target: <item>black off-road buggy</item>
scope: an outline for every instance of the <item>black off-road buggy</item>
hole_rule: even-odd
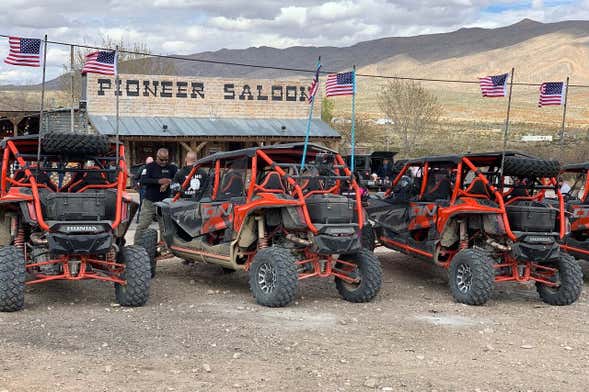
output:
[[[93,279],[114,282],[117,302],[125,306],[141,306],[148,300],[150,281],[150,259],[144,248],[125,245],[124,237],[137,206],[125,192],[127,173],[123,146],[112,143],[104,136],[72,134],[49,133],[42,137],[40,159],[37,160],[39,142],[36,135],[8,138],[1,142],[3,156],[2,165],[0,205],[0,311],[15,311],[24,307],[25,286],[55,280],[74,280]]]
[[[298,143],[269,146],[215,154],[197,162],[183,185],[184,190],[196,175],[204,180],[199,190],[190,198],[174,197],[158,204],[158,217],[164,225],[163,238],[169,250],[175,255],[188,261],[201,261],[220,265],[225,271],[242,270],[248,271],[251,292],[259,304],[272,307],[285,306],[295,299],[299,280],[315,277],[334,277],[338,291],[344,299],[354,302],[365,302],[374,298],[381,286],[381,270],[379,262],[372,252],[362,248],[360,235],[365,219],[361,204],[359,189],[340,155],[333,151],[317,145],[309,145],[306,157],[307,165],[301,170],[301,160],[305,145]],[[155,234],[148,230],[143,241],[150,255],[155,254]],[[344,189],[349,196],[353,192],[353,198],[342,195]]]
[[[564,200],[559,191],[555,177],[559,174],[559,162],[543,160],[514,152],[505,153],[504,176],[500,172],[502,152],[448,156],[428,157],[408,161],[383,199],[370,199],[367,206],[372,228],[365,226],[364,244],[371,249],[377,242],[389,248],[428,260],[448,270],[451,290],[456,301],[473,305],[483,305],[490,297],[495,283],[508,281],[523,282],[534,281],[541,300],[554,305],[566,305],[575,302],[581,293],[583,284],[581,268],[573,257],[561,251],[559,246],[566,234],[566,222]],[[556,203],[544,199],[548,189],[558,196]]]
[[[562,175],[570,181],[572,181],[571,190],[565,195],[566,205],[570,225],[570,229],[562,246],[564,250],[580,260],[589,260],[589,162],[576,164],[566,165],[563,169]]]

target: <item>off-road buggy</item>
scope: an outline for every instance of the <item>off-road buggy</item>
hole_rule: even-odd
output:
[[[36,135],[7,138],[0,143],[3,155],[1,176],[0,215],[0,311],[15,311],[24,307],[25,286],[56,280],[74,280],[95,279],[114,283],[117,302],[125,306],[141,306],[148,300],[150,281],[150,260],[144,248],[125,245],[124,237],[137,206],[125,192],[127,176],[123,147],[99,135],[49,133],[41,138],[40,160],[38,156],[39,141]]]
[[[365,246],[372,248],[376,242],[389,248],[411,255],[424,258],[448,270],[451,290],[456,301],[473,305],[483,305],[490,298],[495,282],[515,281],[522,282],[534,281],[538,292],[543,301],[555,305],[567,305],[576,301],[582,289],[582,271],[574,258],[560,250],[559,244],[566,234],[564,199],[560,193],[555,178],[559,172],[559,162],[542,160],[515,152],[506,152],[504,163],[504,176],[500,173],[502,153],[487,153],[432,157],[409,160],[383,198],[369,200],[367,210],[372,224],[365,226],[363,240]],[[547,190],[552,190],[559,200],[555,204],[544,199]]]
[[[366,302],[375,297],[381,285],[381,270],[379,262],[372,252],[362,248],[360,232],[365,222],[358,187],[341,156],[329,149],[313,144],[308,146],[305,168],[301,169],[304,144],[298,143],[276,145],[215,154],[198,161],[182,186],[184,190],[196,174],[207,179],[193,198],[185,199],[178,195],[157,204],[157,214],[164,227],[163,238],[169,250],[178,257],[191,261],[202,261],[220,265],[225,271],[242,270],[248,271],[251,292],[259,304],[272,307],[286,306],[295,298],[299,280],[315,277],[334,277],[337,289],[344,299],[354,302]],[[153,235],[148,230],[144,244],[151,243],[147,252],[151,255],[155,254]],[[349,192],[349,187],[355,194],[354,199],[341,194],[345,190]]]
[[[390,161],[392,166],[394,162],[394,156],[398,153],[395,151],[375,151],[369,154],[354,154],[355,168],[354,172],[359,185],[367,188],[371,190],[384,190],[390,187],[393,178],[380,178],[372,179],[372,173],[378,174],[383,165],[383,161],[386,159]],[[346,164],[351,165],[351,155],[344,156]]]
[[[578,259],[589,260],[589,162],[585,163],[566,165],[563,169],[563,176],[572,179],[571,191],[564,195],[570,225],[570,229],[561,248]]]

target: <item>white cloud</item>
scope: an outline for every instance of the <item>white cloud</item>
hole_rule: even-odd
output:
[[[272,0],[104,0],[97,2],[62,0],[0,0],[0,34],[10,34],[42,37],[46,32],[51,40],[99,45],[103,36],[144,43],[154,52],[184,54],[228,48],[244,48],[252,46],[271,46],[282,48],[295,45],[308,46],[348,46],[360,41],[390,36],[403,36],[451,31],[464,26],[496,27],[513,23],[525,17],[547,22],[568,19],[589,18],[589,0],[574,3],[536,0],[524,3],[520,0],[493,1],[489,0],[294,0],[287,2]],[[48,55],[48,78],[58,76],[69,57],[69,49],[50,44]],[[17,70],[2,63],[0,67],[0,83],[19,83],[38,76],[39,69]],[[0,37],[0,56],[5,57],[5,40]]]

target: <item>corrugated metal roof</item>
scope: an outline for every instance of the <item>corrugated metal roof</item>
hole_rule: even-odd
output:
[[[119,120],[119,132],[121,136],[138,136],[205,137],[246,136],[279,137],[305,137],[307,119],[274,119],[208,118],[182,117],[137,117],[121,116]],[[89,115],[90,122],[99,133],[110,135],[115,135],[115,116]],[[311,137],[341,138],[340,134],[323,121],[316,119],[312,121]],[[163,131],[166,124],[167,129]]]

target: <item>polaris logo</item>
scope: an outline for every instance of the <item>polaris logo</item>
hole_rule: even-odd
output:
[[[60,230],[69,233],[94,232],[98,232],[101,228],[98,226],[85,225],[79,226],[75,226],[71,225],[73,226],[62,226]]]

